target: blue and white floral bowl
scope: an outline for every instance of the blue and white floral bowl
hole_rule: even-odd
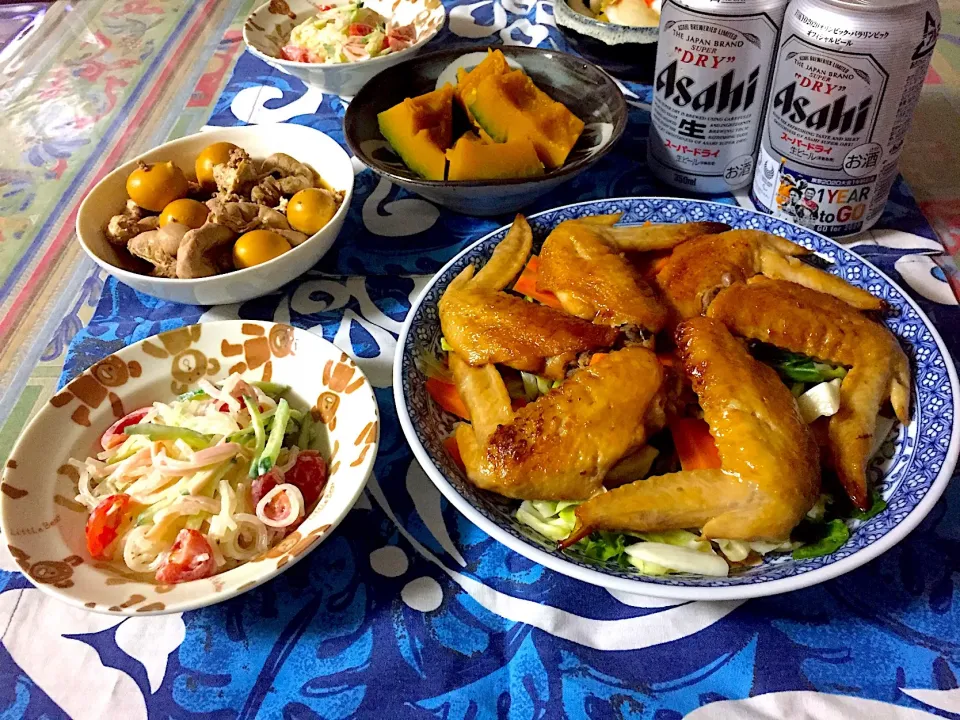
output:
[[[772,556],[760,565],[726,578],[680,575],[648,578],[611,562],[604,564],[558,551],[552,543],[519,523],[515,518],[516,502],[476,489],[450,459],[441,444],[457,420],[430,401],[414,359],[439,345],[440,327],[436,304],[449,283],[467,264],[483,265],[509,229],[504,227],[475,242],[447,264],[426,287],[408,315],[398,341],[398,354],[394,369],[394,393],[401,425],[418,461],[442,493],[465,516],[498,541],[530,559],[563,574],[615,591],[682,600],[732,600],[772,595],[814,585],[853,570],[888,550],[921,522],[946,488],[960,453],[960,426],[956,414],[960,392],[955,366],[935,328],[910,297],[877,268],[836,243],[804,228],[752,211],[718,203],[664,198],[623,198],[574,204],[530,216],[536,252],[551,229],[564,220],[596,214],[624,213],[622,224],[717,221],[739,228],[753,228],[775,233],[809,248],[829,264],[828,270],[884,299],[893,310],[884,321],[904,347],[913,365],[915,384],[913,419],[908,427],[896,426],[869,470],[889,507],[868,522],[851,521],[851,539],[833,555],[797,561],[788,555]]]

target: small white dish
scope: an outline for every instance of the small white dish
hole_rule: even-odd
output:
[[[379,442],[379,413],[372,387],[356,364],[336,346],[311,332],[272,322],[222,321],[183,327],[134,343],[98,362],[68,384],[44,406],[20,436],[6,464],[0,485],[0,515],[6,544],[25,575],[39,589],[74,606],[98,612],[122,615],[147,615],[185,611],[221,602],[268,581],[314,549],[332,532],[355,504],[372,470]],[[202,377],[216,383],[235,371],[251,381],[267,380],[291,386],[286,397],[297,410],[318,407],[327,432],[329,480],[316,508],[292,534],[254,560],[212,577],[174,585],[159,585],[129,571],[123,563],[96,561],[87,552],[84,529],[88,514],[86,508],[75,501],[78,474],[66,460],[86,457],[95,449],[103,431],[127,411],[171,398],[194,387]]]
[[[243,39],[249,51],[275,69],[298,78],[308,85],[330,94],[351,97],[369,80],[381,71],[413,56],[437,34],[443,26],[446,14],[439,0],[368,0],[363,5],[387,17],[396,17],[398,24],[415,23],[417,41],[406,49],[381,56],[351,63],[323,64],[285,60],[280,57],[281,49],[287,42],[293,28],[317,13],[317,4],[308,0],[272,0],[253,11],[243,25]],[[348,0],[333,0],[329,5],[345,5]]]
[[[76,223],[76,231],[81,245],[94,262],[121,281],[138,291],[161,299],[188,304],[211,305],[238,303],[269,293],[297,277],[315,265],[334,243],[346,217],[353,194],[354,172],[350,158],[337,142],[322,132],[306,126],[282,123],[217,129],[188,136],[163,144],[117,168],[97,183],[81,204]],[[323,228],[300,245],[272,260],[254,267],[199,279],[175,279],[154,277],[133,271],[131,260],[109,243],[104,232],[111,217],[123,211],[127,199],[126,180],[139,162],[173,161],[189,177],[193,177],[196,156],[207,146],[217,142],[230,142],[246,150],[253,158],[261,160],[274,153],[283,152],[314,168],[330,187],[345,192],[343,203],[334,216]]]

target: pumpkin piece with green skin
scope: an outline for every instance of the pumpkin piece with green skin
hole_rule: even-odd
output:
[[[408,167],[426,179],[441,180],[445,179],[446,161],[444,153],[452,144],[453,103],[454,87],[448,84],[435,91],[412,98],[408,98],[389,109],[378,114],[378,124],[382,134]]]
[[[540,159],[547,168],[554,169],[563,164],[583,130],[585,124],[562,104],[555,101],[537,87],[523,71],[518,70],[502,75],[495,75],[484,78],[467,98],[469,109],[476,121],[496,143],[525,136],[531,140]]]
[[[533,177],[543,174],[544,170],[532,142],[524,137],[509,140],[505,143],[492,144],[484,142],[474,134],[468,133],[460,138],[452,149],[446,152],[449,161],[448,180],[485,180]]]
[[[503,75],[511,71],[506,59],[501,50],[488,50],[487,57],[478,65],[468,72],[463,67],[457,70],[458,84],[456,90],[456,98],[464,110],[470,122],[476,124],[468,106],[470,100],[475,94],[476,88],[483,79],[496,75]]]

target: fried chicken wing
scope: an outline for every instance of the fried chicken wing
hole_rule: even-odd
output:
[[[449,287],[439,303],[439,316],[444,337],[456,352],[470,364],[475,366],[491,363],[519,365],[518,369],[532,369],[530,361],[572,352],[576,353],[612,345],[618,334],[614,328],[599,326],[544,305],[528,302],[522,298],[502,292],[468,287],[461,289],[455,288],[458,278]]]
[[[511,422],[498,424],[491,432],[489,422],[480,427],[462,424],[457,427],[456,440],[470,480],[479,487],[508,497],[522,499],[585,500],[600,490],[604,476],[621,458],[644,444],[649,434],[664,425],[661,389],[663,371],[655,355],[642,347],[633,347],[610,353],[600,362],[576,372],[559,387],[513,413]],[[480,378],[483,369],[452,364],[460,386],[472,375],[479,394],[463,396],[473,418],[475,405],[481,398],[500,397],[501,413],[505,391],[489,388],[490,377]],[[479,408],[481,418],[504,417],[488,407]]]
[[[701,528],[704,537],[752,540],[784,540],[813,505],[820,493],[820,472],[817,444],[801,418],[793,396],[772,369],[755,360],[721,323],[707,318],[694,318],[679,325],[675,336],[684,372],[690,378],[720,455],[723,468],[678,472],[637,481],[596,496],[576,509],[577,527],[563,545],[569,546],[595,530],[661,531],[670,529]]]
[[[611,345],[618,335],[614,329],[597,326],[563,312],[501,291],[520,272],[530,253],[532,240],[531,228],[523,216],[517,215],[509,233],[498,245],[488,262],[477,273],[472,265],[464,269],[450,284],[439,302],[439,314],[444,337],[457,353],[471,365],[478,366],[490,363],[499,363],[530,372],[543,372],[547,358],[571,358],[577,353]]]
[[[668,312],[655,291],[642,276],[639,270],[624,255],[624,251],[644,251],[668,249],[702,233],[719,232],[729,227],[718,223],[694,223],[614,227],[619,215],[587,217],[563,222],[549,234],[541,251],[537,289],[554,292],[566,312],[596,323],[614,326],[631,324],[656,332],[663,328],[668,318]]]
[[[911,387],[909,362],[895,337],[886,328],[835,297],[789,282],[758,277],[743,285],[736,285],[722,291],[708,308],[708,316],[722,322],[734,333],[824,361],[851,367],[841,384],[840,411],[830,418],[828,426],[830,461],[846,491],[857,506],[865,510],[869,503],[866,482],[866,471],[878,414],[883,403],[888,397],[899,420],[908,424]]]
[[[834,296],[858,309],[879,310],[884,306],[883,301],[864,290],[855,287],[840,278],[801,262],[798,257],[810,254],[808,250],[781,237],[755,230],[733,230],[719,234],[700,236],[680,245],[673,251],[656,277],[656,283],[679,320],[702,314],[720,289],[760,274],[794,282]]]
[[[573,220],[561,223],[548,236],[541,251],[537,289],[553,292],[567,312],[580,318],[604,325],[617,326],[632,324],[657,333],[667,320],[667,310],[659,300],[654,290],[620,251],[606,242],[602,236],[611,228],[582,221]]]
[[[696,237],[724,232],[730,230],[730,226],[717,222],[692,222],[684,223],[647,224],[634,226],[615,226],[611,223],[600,229],[603,240],[610,246],[625,252],[645,252],[671,249]],[[588,221],[592,218],[581,218],[580,222]],[[616,217],[619,221],[619,216],[593,216],[597,217]]]

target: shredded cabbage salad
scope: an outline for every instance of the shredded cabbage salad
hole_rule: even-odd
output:
[[[321,497],[327,481],[327,463],[319,452],[323,439],[310,414],[293,409],[283,397],[288,388],[271,383],[248,383],[235,373],[218,386],[202,379],[195,389],[168,403],[158,402],[126,415],[106,430],[100,440],[101,451],[83,460],[68,460],[79,472],[77,500],[90,511],[86,527],[87,549],[95,559],[122,561],[132,572],[153,574],[158,583],[175,583],[205,578],[257,557],[299,525]]]
[[[380,56],[405,49],[415,43],[417,31],[414,23],[398,26],[372,9],[365,8],[362,1],[338,5],[325,5],[320,7],[318,13],[293,29],[288,44],[281,49],[282,58],[288,60],[324,64],[350,63]]]

